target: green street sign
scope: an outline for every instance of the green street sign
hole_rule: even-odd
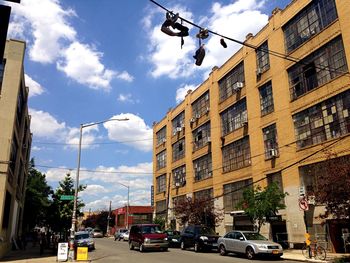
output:
[[[66,200],[74,200],[74,195],[62,195],[60,198],[61,201]]]

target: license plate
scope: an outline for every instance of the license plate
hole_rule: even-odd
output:
[[[212,247],[213,246],[217,247],[219,245],[216,243],[212,243]]]
[[[273,250],[272,253],[275,254],[279,254],[279,251],[277,250]]]

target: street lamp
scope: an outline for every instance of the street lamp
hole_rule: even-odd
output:
[[[130,119],[126,118],[123,118],[121,119],[109,119],[101,121],[90,123],[84,124],[80,124],[80,133],[78,151],[78,160],[75,184],[75,188],[74,201],[72,217],[72,225],[70,231],[70,236],[69,257],[71,261],[74,260],[75,255],[74,254],[74,237],[76,228],[77,208],[78,193],[79,181],[80,164],[81,156],[82,133],[84,127],[85,128],[107,122],[114,121],[126,121]]]
[[[126,215],[126,228],[129,229],[128,216],[129,218],[129,194],[130,186],[128,185],[122,184],[124,183],[118,183],[121,185],[127,188],[127,200]]]

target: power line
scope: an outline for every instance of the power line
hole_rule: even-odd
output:
[[[204,28],[210,33],[214,35],[220,36],[220,37],[231,41],[241,45],[244,46],[251,48],[257,51],[261,51],[286,60],[304,65],[309,65],[307,64],[302,62],[300,58],[296,58],[286,54],[256,46],[227,36],[221,34],[213,31],[207,28],[201,26],[180,16],[178,16],[178,18],[187,23],[191,25],[200,29],[204,29]],[[350,72],[344,72],[337,69],[335,69],[329,66],[322,66],[320,63],[319,65],[315,65],[313,66],[317,69],[323,70],[327,70],[341,74],[345,74],[349,76],[350,76]],[[173,12],[160,4],[153,0],[149,0],[153,3],[164,10],[173,15],[175,15]]]

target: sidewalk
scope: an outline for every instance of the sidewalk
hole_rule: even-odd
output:
[[[329,253],[327,253],[327,257],[325,261],[314,259],[306,259],[302,254],[301,250],[300,250],[286,249],[288,250],[284,250],[284,256],[283,254],[282,258],[288,260],[292,260],[306,262],[332,262],[337,258],[347,257],[350,258],[350,254]],[[346,262],[350,262],[348,258],[348,261],[343,261]]]

